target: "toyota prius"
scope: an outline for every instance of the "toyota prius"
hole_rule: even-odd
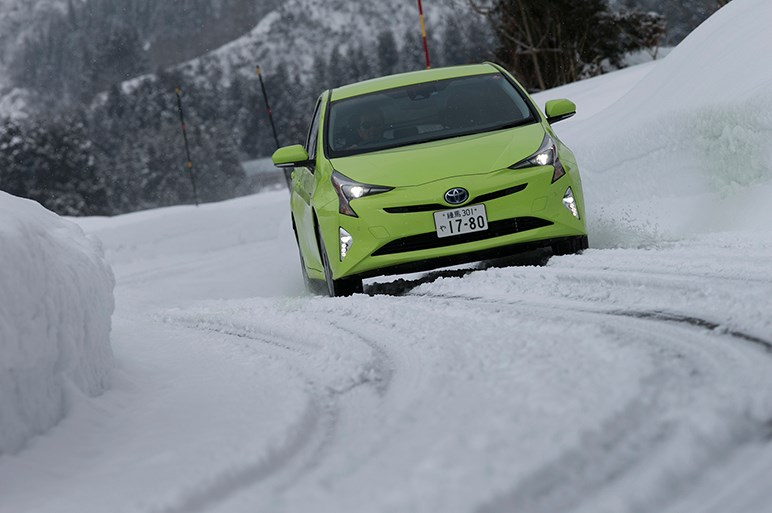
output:
[[[275,166],[291,168],[290,206],[303,274],[307,287],[315,280],[324,283],[331,297],[361,292],[363,278],[433,269],[446,266],[503,257],[540,248],[550,249],[553,254],[577,253],[588,247],[581,182],[575,156],[553,132],[551,125],[576,113],[576,106],[567,99],[549,100],[542,112],[510,73],[496,64],[486,63],[405,73],[361,82],[323,92],[316,103],[305,144],[279,148],[272,157]]]

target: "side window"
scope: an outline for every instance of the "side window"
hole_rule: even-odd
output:
[[[318,134],[321,109],[321,97],[316,104],[314,115],[310,126],[307,140],[305,146],[310,160],[311,159],[315,159],[318,139]]]

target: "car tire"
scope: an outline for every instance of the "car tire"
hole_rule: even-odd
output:
[[[363,288],[362,279],[352,278],[333,279],[332,272],[327,253],[322,236],[317,226],[317,237],[319,245],[327,288],[327,292],[330,297],[336,297],[349,296],[356,293],[363,293]]]
[[[568,239],[552,244],[552,252],[554,256],[574,254],[580,253],[589,247],[588,242],[588,238],[586,235]]]
[[[310,279],[306,268],[304,259],[301,250],[298,244],[298,251],[300,263],[304,286],[307,292],[313,292],[313,288],[311,285]]]
[[[293,218],[292,223],[293,231],[295,236],[303,281],[306,293],[316,295],[326,295],[327,291],[326,283],[322,280],[310,278],[299,242],[296,225]]]
[[[307,271],[305,264],[304,258],[300,247],[299,240],[297,232],[296,224],[293,215],[292,222],[292,227],[296,242],[300,264],[303,281],[306,292],[313,292],[313,288],[309,277]]]

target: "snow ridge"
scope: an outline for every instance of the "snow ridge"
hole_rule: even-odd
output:
[[[112,358],[109,337],[113,307],[113,276],[96,241],[86,238],[78,226],[55,215],[34,202],[0,192],[0,293],[0,443],[0,454],[19,451],[30,437],[45,432],[67,414],[69,394],[99,395],[109,386]]]

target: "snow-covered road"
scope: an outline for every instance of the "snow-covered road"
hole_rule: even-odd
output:
[[[720,249],[697,244],[696,254],[714,265],[694,273],[683,270],[694,250],[678,248],[649,252],[595,251],[581,258],[565,257],[544,268],[495,269],[422,285],[397,298],[384,296],[338,300],[251,301],[190,310],[173,317],[172,322],[240,337],[244,346],[280,345],[279,356],[291,362],[308,387],[303,393],[314,410],[324,412],[309,441],[312,449],[300,458],[302,470],[279,471],[264,481],[251,480],[224,503],[221,511],[243,511],[260,504],[263,511],[583,511],[658,510],[693,486],[705,468],[715,466],[746,444],[762,443],[772,432],[772,342],[760,337],[769,332],[768,316],[753,305],[768,305],[772,274],[769,263],[754,280],[734,275],[736,252],[732,251],[728,270]],[[771,262],[769,248],[749,247],[744,263]],[[736,305],[737,311],[721,311],[721,305]]]
[[[772,323],[772,239],[730,234],[705,236],[638,249],[591,249],[583,255],[552,258],[546,266],[517,266],[437,273],[366,284],[368,295],[331,299],[303,295],[285,212],[286,192],[280,191],[218,204],[140,213],[115,220],[87,220],[82,223],[103,240],[117,278],[113,341],[118,369],[113,391],[98,399],[81,399],[68,419],[18,456],[0,459],[0,511],[92,512],[469,511],[662,511],[676,500],[695,500],[690,493],[724,467],[734,475],[753,461],[760,465],[741,482],[745,487],[772,471]],[[702,489],[694,511],[742,511],[726,507],[709,510],[711,495]],[[743,511],[768,511],[768,493]],[[250,228],[256,217],[272,228],[258,232]],[[732,508],[745,494],[731,496]],[[726,490],[704,484],[709,493]],[[257,289],[269,297],[249,297]]]
[[[561,88],[558,95],[576,99],[581,114],[557,126],[558,134],[576,152],[584,178],[591,248],[583,254],[552,258],[544,265],[515,265],[460,269],[365,282],[365,294],[333,299],[304,295],[284,190],[214,204],[168,208],[105,219],[78,219],[85,231],[101,240],[117,279],[112,338],[116,366],[112,389],[97,399],[69,390],[68,415],[55,429],[32,440],[19,454],[0,456],[0,513],[376,512],[569,512],[772,513],[772,293],[772,88],[772,68],[757,65],[756,56],[772,47],[766,24],[772,15],[772,4],[763,0],[733,0],[662,61]],[[536,97],[540,104],[554,95],[548,91]]]

